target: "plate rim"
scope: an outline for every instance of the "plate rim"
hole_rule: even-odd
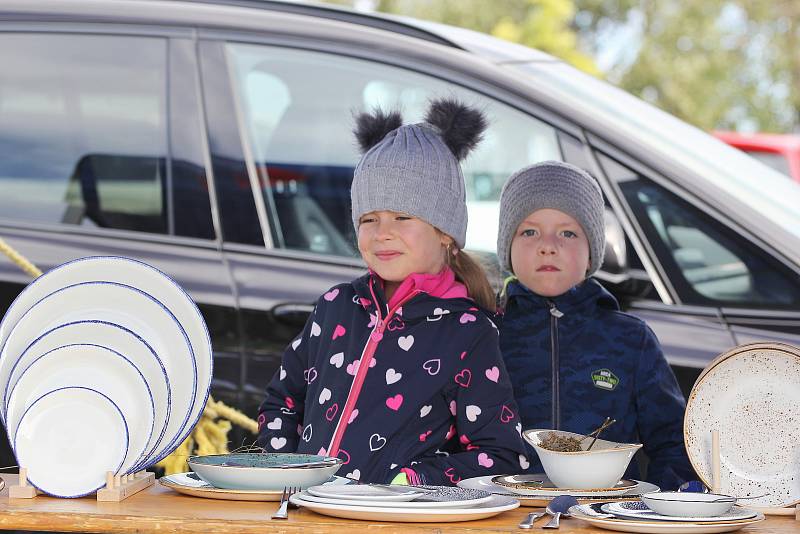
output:
[[[454,515],[477,515],[497,509],[499,513],[519,507],[519,502],[516,498],[497,495],[491,495],[490,500],[481,504],[488,504],[493,500],[502,500],[506,503],[493,506],[487,506],[480,508],[480,504],[475,507],[460,508],[454,507],[446,507],[437,509],[417,508],[394,508],[388,509],[376,506],[343,505],[319,503],[303,500],[303,491],[290,496],[290,502],[295,499],[302,502],[293,504],[304,506],[313,510],[314,507],[332,510],[343,510],[367,513],[397,513],[410,516],[431,514],[439,516]]]
[[[307,488],[299,493],[303,499],[322,504],[338,504],[330,501],[342,501],[341,504],[347,504],[351,506],[364,507],[384,507],[393,509],[412,509],[433,510],[455,508],[459,509],[486,503],[492,500],[495,495],[490,493],[483,497],[460,501],[430,501],[416,502],[412,500],[400,501],[373,501],[324,497],[314,495],[309,493]]]

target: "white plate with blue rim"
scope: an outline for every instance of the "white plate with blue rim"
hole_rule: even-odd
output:
[[[34,401],[22,416],[12,441],[19,464],[26,467],[28,481],[40,490],[53,496],[74,498],[90,494],[104,486],[107,472],[119,473],[128,453],[128,432],[125,418],[117,406],[106,396],[90,388],[68,387],[49,392]]]
[[[134,332],[147,342],[162,358],[172,389],[172,414],[164,438],[158,450],[142,464],[146,467],[154,463],[177,447],[194,426],[194,411],[202,411],[204,404],[198,407],[195,402],[198,389],[197,385],[195,360],[186,332],[171,311],[159,300],[147,293],[128,285],[110,282],[85,282],[61,288],[42,298],[24,313],[10,333],[0,354],[0,372],[7,381],[12,364],[42,332],[64,323],[102,319],[124,327]],[[90,325],[86,325],[86,340],[92,340]],[[207,396],[207,388],[202,397]]]
[[[184,329],[185,341],[192,356],[192,374],[185,374],[182,363],[174,373],[166,363],[173,350],[183,350],[170,346],[169,353],[153,346],[163,360],[173,387],[173,416],[161,446],[149,463],[155,463],[177,448],[194,427],[202,414],[210,388],[213,366],[210,336],[200,311],[184,289],[163,272],[143,262],[129,258],[114,256],[92,256],[71,261],[56,267],[34,280],[13,302],[0,323],[0,349],[5,350],[5,345],[11,331],[27,311],[43,298],[64,287],[84,282],[97,281],[111,282],[134,286],[140,291],[157,299],[173,317],[166,323],[175,321]],[[177,399],[179,392],[175,382],[184,381],[191,377],[190,391],[194,393],[184,410]],[[0,355],[0,386],[6,383],[13,362],[6,361]],[[159,329],[168,327],[154,319],[149,321]],[[47,321],[53,326],[70,321]],[[93,317],[89,319],[109,320],[109,317]],[[18,355],[19,351],[6,357],[10,360]],[[131,328],[138,334],[150,342],[143,333]]]
[[[156,352],[137,334],[121,326],[105,321],[78,321],[60,325],[46,332],[29,345],[14,365],[3,395],[3,410],[8,411],[8,395],[14,387],[23,371],[40,355],[62,346],[85,342],[90,338],[92,343],[123,354],[134,364],[144,377],[152,395],[155,412],[153,434],[153,438],[146,452],[148,457],[157,450],[163,439],[171,413],[171,389],[164,365]]]
[[[23,371],[18,382],[10,394],[7,415],[7,432],[14,436],[19,422],[28,406],[49,392],[66,387],[82,387],[94,390],[110,399],[122,412],[130,434],[127,458],[120,468],[121,473],[135,472],[138,465],[146,459],[147,452],[152,448],[155,410],[151,391],[141,372],[125,355],[102,346],[87,344],[74,344],[53,349],[39,356]]]

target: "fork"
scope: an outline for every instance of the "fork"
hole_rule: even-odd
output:
[[[271,519],[288,519],[288,512],[287,508],[289,503],[289,498],[299,490],[299,488],[291,487],[284,487],[283,493],[281,499],[279,507],[275,514],[271,515]]]

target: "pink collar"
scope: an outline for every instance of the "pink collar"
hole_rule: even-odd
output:
[[[394,293],[388,303],[389,309],[393,309],[397,304],[415,292],[423,292],[435,297],[447,299],[454,298],[468,298],[467,288],[461,283],[455,280],[455,274],[449,266],[445,266],[439,274],[428,274],[412,273],[403,281]]]

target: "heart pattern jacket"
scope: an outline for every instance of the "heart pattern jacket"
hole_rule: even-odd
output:
[[[344,463],[338,474],[365,482],[389,483],[403,469],[415,483],[451,485],[469,477],[523,472],[529,465],[521,435],[522,429],[509,378],[498,349],[498,331],[491,319],[468,298],[437,298],[419,291],[389,310],[379,281],[369,274],[349,283],[336,286],[321,297],[301,334],[287,347],[281,365],[267,387],[266,398],[260,407],[258,444],[269,452],[293,452],[338,456]]]

